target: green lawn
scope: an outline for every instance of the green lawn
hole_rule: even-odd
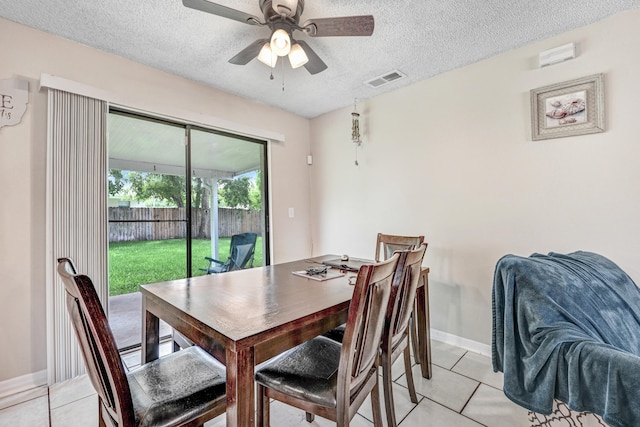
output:
[[[176,239],[172,240],[128,242],[109,243],[109,284],[111,296],[139,291],[139,285],[163,281],[184,278],[186,270],[186,244],[184,239]],[[208,264],[203,257],[211,255],[211,245],[210,240],[193,240],[192,253],[194,275],[200,275],[205,274],[198,268],[206,268]],[[230,238],[219,238],[219,258],[222,262],[228,258]],[[256,244],[254,266],[262,266],[262,240],[259,235]]]

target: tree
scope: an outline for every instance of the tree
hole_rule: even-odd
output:
[[[138,200],[144,200],[153,198],[165,201],[172,205],[179,207],[185,207],[185,182],[184,177],[172,175],[167,175],[154,173],[134,172],[129,172],[129,179],[132,191]]]
[[[262,171],[257,172],[256,180],[251,184],[250,193],[250,209],[253,210],[258,210],[258,211],[262,209],[262,186],[261,181]]]
[[[250,190],[251,182],[248,177],[245,176],[229,180],[219,180],[219,190],[218,192],[220,201],[220,205],[232,208],[242,207],[243,208],[247,208],[251,205]]]
[[[138,201],[144,201],[150,199],[162,200],[172,206],[184,207],[186,203],[186,183],[184,177],[180,176],[132,171],[126,171],[115,169],[110,169],[108,179],[108,191],[110,196],[121,196],[125,194]],[[195,208],[209,208],[209,202],[211,187],[211,178],[192,178],[192,203]]]
[[[201,178],[196,178],[192,180],[192,199],[191,201],[193,206],[200,206],[202,193],[202,187],[203,183]]]
[[[126,179],[123,174],[123,171],[115,169],[110,169],[108,179],[108,194],[111,196],[115,196],[119,194],[126,185]]]
[[[209,209],[209,204],[211,184],[211,178],[194,178],[192,181],[192,203],[195,209],[201,208],[199,212],[203,213]],[[206,238],[207,234],[207,230],[209,227],[210,217],[206,216],[207,220],[197,220],[197,232],[194,238]],[[202,215],[197,215],[196,218],[202,218]]]

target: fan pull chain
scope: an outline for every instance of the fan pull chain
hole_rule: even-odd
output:
[[[358,145],[355,145],[355,166],[359,166],[358,159]]]
[[[274,80],[273,69],[275,64],[273,62],[272,65],[270,68],[270,74],[269,78],[270,80]],[[271,57],[271,61],[273,61],[275,55],[272,55]],[[277,58],[274,59],[277,61]]]
[[[281,61],[282,80],[282,90],[284,93],[285,89],[285,79],[284,75],[285,71],[284,66],[284,57]]]

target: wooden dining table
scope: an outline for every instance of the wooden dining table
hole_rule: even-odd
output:
[[[346,322],[353,286],[349,284],[348,275],[324,281],[318,281],[292,274],[336,256],[328,255],[303,260],[213,275],[208,275],[151,284],[141,286],[143,326],[142,331],[142,364],[159,358],[159,319],[163,320],[184,336],[226,365],[226,426],[255,426],[254,368],[257,364]],[[430,378],[430,346],[428,342],[428,286],[420,286],[416,316],[418,329],[418,356],[424,377]]]

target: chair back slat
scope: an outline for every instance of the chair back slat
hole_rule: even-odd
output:
[[[427,243],[422,243],[418,248],[407,252],[406,258],[402,273],[397,274],[393,285],[391,298],[386,317],[388,323],[385,327],[385,333],[390,333],[392,340],[388,342],[383,338],[383,344],[390,344],[395,341],[396,337],[402,334],[407,330],[413,309],[422,268],[422,263],[427,247]]]
[[[100,398],[110,407],[115,407],[115,399],[111,385],[107,380],[107,373],[105,367],[100,358],[100,354],[98,345],[90,332],[91,327],[90,323],[83,314],[79,299],[71,296],[67,293],[67,308],[75,328],[85,332],[86,333],[76,334],[84,358],[89,377]],[[86,363],[89,359],[93,363]]]
[[[395,251],[400,251],[416,249],[424,242],[424,236],[403,236],[378,233],[377,237],[375,257],[376,262],[379,262],[385,259],[389,259]]]
[[[124,368],[113,335],[93,284],[89,276],[76,274],[72,261],[67,258],[59,258],[58,263],[58,272],[65,286],[67,306],[88,372],[90,379],[100,398],[102,408],[118,427],[128,427],[135,425],[135,419],[129,386]]]
[[[372,370],[376,369],[385,317],[391,292],[392,281],[400,258],[407,254],[398,254],[392,256],[389,260],[375,265],[364,265],[359,271],[350,306],[341,353],[341,365],[346,367],[340,370],[338,381],[338,390],[344,387],[351,391],[357,390],[360,385],[369,378]]]

